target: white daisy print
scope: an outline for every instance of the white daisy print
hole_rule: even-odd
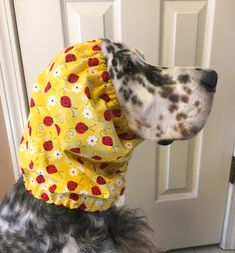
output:
[[[58,68],[54,70],[53,75],[54,77],[58,77],[61,73],[61,69],[59,68]]]
[[[61,159],[62,157],[62,152],[58,150],[55,150],[53,154],[54,158],[57,159]]]
[[[131,149],[133,147],[132,143],[127,142],[125,145],[126,148]]]
[[[35,183],[34,179],[30,178],[29,181],[31,185],[34,185]]]
[[[87,108],[85,108],[83,112],[84,117],[88,119],[92,119],[93,117],[93,113]]]
[[[98,71],[94,68],[90,68],[89,71],[90,73],[94,74]]]
[[[69,170],[69,174],[72,176],[76,176],[78,173],[78,169],[76,168],[72,168]]]
[[[95,205],[98,207],[100,207],[102,204],[103,203],[102,200],[98,199],[95,201]]]
[[[48,98],[48,102],[49,106],[53,106],[52,107],[56,105],[57,101],[57,98],[55,96],[51,96]]]
[[[26,144],[21,144],[20,149],[21,152],[25,150],[26,148]]]
[[[59,194],[58,197],[59,200],[64,200],[64,196],[61,194]]]
[[[42,188],[43,190],[47,190],[47,185],[43,185]]]
[[[82,85],[79,83],[77,83],[72,86],[72,91],[76,93],[77,93],[81,92],[82,88]]]
[[[35,149],[32,145],[29,150],[32,155],[35,151]]]
[[[97,144],[97,140],[96,136],[89,136],[87,139],[87,143],[92,146],[96,145]]]
[[[84,172],[85,171],[84,167],[80,166],[78,167],[80,171]]]
[[[121,179],[117,179],[116,182],[117,185],[120,186],[124,183],[123,182]]]
[[[113,186],[111,186],[110,189],[111,194],[115,194],[116,192],[115,187]]]
[[[36,81],[33,85],[33,90],[34,92],[38,92],[40,89],[40,88],[37,82]]]
[[[37,169],[36,172],[37,175],[44,175],[44,173],[42,169]]]
[[[87,196],[88,195],[88,191],[84,190],[82,190],[78,193],[81,195],[83,195]]]

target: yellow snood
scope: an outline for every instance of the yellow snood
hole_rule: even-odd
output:
[[[51,61],[46,70],[41,73],[34,82],[32,96],[30,103],[30,111],[26,126],[20,143],[19,152],[20,165],[22,170],[26,189],[32,193],[35,197],[44,201],[73,209],[77,208],[90,212],[106,210],[115,204],[120,195],[124,194],[125,184],[125,177],[128,161],[135,146],[142,141],[129,128],[126,120],[120,109],[114,87],[110,79],[101,49],[101,40],[95,40],[90,42],[80,43],[67,48],[61,52]]]

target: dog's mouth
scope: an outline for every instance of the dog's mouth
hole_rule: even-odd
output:
[[[173,144],[173,140],[162,140],[158,142],[159,145],[166,146],[171,144],[172,142]]]

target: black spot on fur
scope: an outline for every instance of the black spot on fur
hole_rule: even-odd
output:
[[[112,80],[113,78],[114,80],[114,72],[112,67],[111,66],[109,70],[109,74]]]
[[[161,90],[159,92],[160,96],[164,98],[166,98],[172,95],[174,90],[172,87],[168,86],[163,86]]]
[[[137,96],[135,95],[131,97],[132,104],[136,104],[138,100]]]
[[[117,59],[113,58],[112,61],[112,66],[115,66],[113,67],[117,66]]]
[[[172,113],[175,111],[177,111],[179,107],[177,107],[179,106],[175,104],[171,104],[169,107],[169,111]]]
[[[108,45],[106,48],[107,52],[110,53],[114,53],[115,51],[114,47],[112,45]]]
[[[190,98],[186,95],[182,95],[181,97],[181,101],[185,103],[188,103],[189,99]]]
[[[174,103],[177,103],[179,100],[179,95],[175,94],[172,94],[169,96],[169,100]]]
[[[148,64],[144,65],[146,66],[141,66],[141,70],[142,72],[150,83],[155,86],[161,86],[169,84],[173,84],[176,82],[174,81],[173,81],[172,77],[167,74],[163,75],[161,73],[161,69]]]
[[[152,94],[156,93],[155,92],[155,89],[151,87],[147,87],[148,92]]]
[[[184,83],[185,84],[189,82],[190,80],[190,76],[187,74],[182,74],[178,76],[178,80],[180,83]]]
[[[119,48],[119,49],[123,49],[125,47],[120,43],[115,43],[113,44]]]
[[[119,71],[116,76],[118,80],[119,79],[122,78],[124,74],[122,71]]]
[[[129,101],[130,97],[132,94],[132,90],[128,89],[129,90],[125,89],[124,88],[123,95],[124,99],[126,102]]]

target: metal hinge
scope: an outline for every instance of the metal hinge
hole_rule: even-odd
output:
[[[235,149],[234,147],[233,157],[232,158],[230,172],[229,181],[232,185],[233,184],[235,183]]]

